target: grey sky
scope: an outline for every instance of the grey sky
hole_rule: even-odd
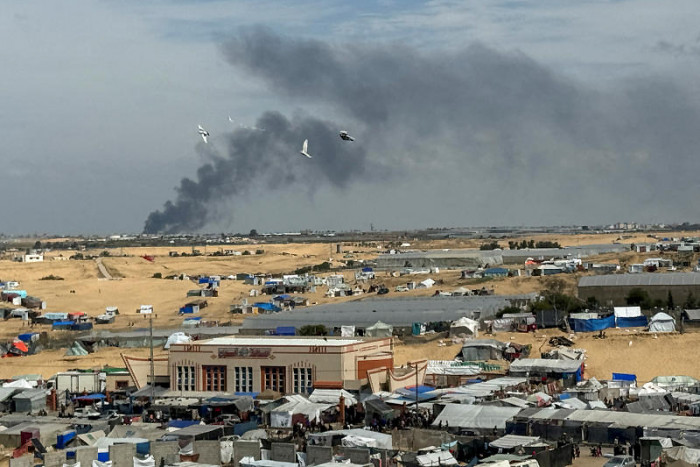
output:
[[[207,205],[211,211],[206,230],[295,230],[309,228],[397,228],[436,225],[599,223],[621,219],[656,221],[697,220],[697,208],[685,200],[696,197],[698,99],[700,12],[695,1],[641,1],[583,2],[523,1],[340,2],[324,1],[276,2],[173,1],[146,2],[14,2],[5,6],[0,22],[3,110],[0,114],[4,176],[0,193],[14,215],[0,223],[2,233],[49,232],[62,233],[140,231],[148,214],[176,196],[175,188],[215,154],[225,158],[232,131],[227,115],[251,126],[265,111],[278,111],[287,119],[308,118],[344,124],[364,137],[357,145],[376,166],[396,168],[382,180],[372,177],[346,184],[322,183],[312,191],[302,184],[275,183],[275,174],[296,173],[298,147],[290,147],[290,159],[264,174],[265,184],[251,183],[243,194],[217,193]],[[227,58],[221,47],[251,25],[262,25],[291,52],[299,39],[313,39],[333,53],[353,53],[368,59],[394,54],[423,57],[422,62],[445,68],[443,78],[455,78],[449,93],[439,94],[433,71],[406,67],[414,79],[395,79],[408,90],[422,96],[420,74],[432,96],[448,99],[441,107],[426,98],[416,113],[410,94],[404,103],[397,95],[385,105],[393,114],[382,130],[373,131],[376,122],[351,106],[357,102],[333,94],[333,82],[318,95],[300,88],[289,75],[276,82],[270,78],[291,68],[256,68],[254,57]],[[520,82],[512,70],[533,70],[560,96],[541,109],[522,95],[499,92],[491,101],[458,79],[466,68],[446,66],[458,56],[485,65],[501,85]],[[195,130],[199,122],[212,133],[212,146],[203,151]],[[340,69],[381,80],[381,71],[355,69],[343,58]],[[567,121],[542,116],[559,106],[571,110]],[[484,97],[480,113],[466,111],[477,97]],[[462,121],[477,132],[461,135]],[[500,73],[494,61],[510,65]],[[327,70],[310,68],[316,78]],[[492,81],[483,75],[482,88]],[[453,112],[445,118],[438,109]]]

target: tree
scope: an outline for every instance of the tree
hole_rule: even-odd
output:
[[[258,235],[258,233],[256,229],[251,229],[249,233],[249,237],[257,237]]]
[[[640,288],[632,288],[628,294],[625,299],[627,304],[631,306],[639,306],[645,309],[651,308],[651,301],[649,295],[647,291]]]
[[[501,247],[498,243],[497,241],[491,241],[493,242],[482,244],[480,246],[480,250],[484,251],[485,250],[491,250],[500,249]]]
[[[41,241],[37,240],[34,245],[33,248],[35,250],[41,250],[42,248],[42,246]]]
[[[667,299],[667,306],[668,310],[674,310],[675,308],[672,292],[669,289]]]
[[[684,304],[684,308],[687,309],[695,309],[697,305],[697,304],[696,300],[691,290],[691,292],[688,295]]]
[[[301,336],[324,336],[328,335],[328,329],[323,325],[319,324],[313,325],[307,325],[301,326],[298,330],[298,334]]]

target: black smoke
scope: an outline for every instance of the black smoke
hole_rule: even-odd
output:
[[[196,179],[184,178],[177,189],[176,201],[167,201],[162,209],[151,213],[147,218],[144,229],[144,233],[173,233],[198,231],[211,222],[215,211],[212,206],[217,200],[246,195],[250,187],[261,184],[269,189],[274,190],[296,185],[309,189],[326,184],[342,188],[358,178],[372,178],[380,169],[367,161],[366,153],[361,144],[350,144],[342,141],[338,135],[338,126],[328,121],[299,116],[290,120],[278,112],[267,112],[256,122],[256,127],[264,130],[239,129],[226,138],[226,156],[220,156],[207,146],[209,161],[197,170]],[[304,139],[309,139],[309,152],[314,159],[308,159],[299,153]]]
[[[402,167],[402,181],[417,187],[432,185],[407,213],[433,212],[440,198],[428,199],[433,192],[453,196],[464,193],[470,216],[454,221],[455,211],[446,211],[444,224],[473,225],[483,219],[500,219],[497,224],[570,222],[586,219],[647,217],[652,214],[661,219],[697,215],[697,209],[676,201],[700,194],[694,175],[700,168],[697,150],[700,145],[700,110],[693,95],[666,77],[639,76],[596,88],[569,78],[519,52],[501,52],[475,42],[457,51],[419,50],[396,44],[334,44],[322,41],[281,36],[261,27],[236,35],[222,45],[223,55],[232,66],[242,68],[267,83],[270,91],[295,103],[308,102],[354,123],[366,150],[354,172],[337,178],[338,164],[348,163],[344,156],[332,157],[311,170],[319,171],[317,183],[348,185],[365,177],[369,161],[385,170]],[[251,172],[260,173],[257,157],[281,160],[304,139],[304,131],[291,131],[292,136],[278,140],[276,134],[233,136],[230,153],[218,163],[201,168],[197,182],[182,182],[176,202],[149,216],[146,231],[176,231],[202,228],[207,222],[207,206],[214,192],[233,194],[244,191],[249,182],[237,172],[240,158]],[[395,194],[396,185],[378,185],[387,196]],[[320,121],[334,137],[337,127]],[[273,154],[259,155],[273,147]]]

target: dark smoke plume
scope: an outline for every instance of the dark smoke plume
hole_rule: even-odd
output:
[[[697,209],[676,202],[700,194],[694,175],[700,170],[697,149],[700,145],[700,112],[693,96],[667,79],[640,77],[595,90],[555,72],[520,53],[502,53],[476,43],[456,52],[430,51],[423,52],[400,45],[331,44],[317,40],[288,38],[258,27],[234,37],[221,46],[227,61],[264,80],[274,93],[327,108],[362,130],[362,143],[368,152],[349,175],[338,164],[349,163],[338,153],[327,160],[313,159],[315,175],[296,173],[294,177],[317,177],[317,183],[348,184],[365,177],[368,159],[381,167],[403,167],[401,181],[418,187],[432,184],[419,208],[430,208],[442,198],[429,199],[432,193],[469,194],[471,217],[458,221],[462,225],[475,225],[474,216],[494,220],[493,212],[501,212],[500,223],[575,222],[587,215],[590,220],[650,212],[662,219],[697,213]],[[239,166],[257,175],[267,164],[258,164],[258,158],[277,161],[290,156],[308,132],[291,129],[280,140],[273,130],[263,135],[234,135],[228,156],[199,170],[197,183],[184,179],[175,202],[150,215],[146,231],[177,231],[201,228],[207,221],[207,205],[213,194],[234,194],[246,190],[248,175]],[[336,126],[316,121],[320,128],[326,127],[331,138],[336,138]],[[381,185],[388,196],[398,187]],[[319,152],[334,154],[335,149],[319,148]]]
[[[369,170],[372,164],[368,164],[365,152],[360,144],[350,146],[338,137],[337,126],[330,122],[301,116],[290,121],[278,112],[267,112],[255,124],[266,131],[239,129],[227,138],[227,156],[208,155],[213,160],[198,168],[196,179],[184,178],[177,189],[176,202],[167,201],[162,210],[152,212],[147,218],[144,229],[144,233],[167,233],[190,232],[200,229],[208,223],[213,212],[210,205],[214,200],[245,194],[252,185],[263,183],[273,189],[287,187],[299,184],[308,188],[325,184],[342,188],[355,179],[362,177],[372,177],[374,172]],[[309,150],[314,158],[310,160],[299,154],[303,140],[310,138]]]

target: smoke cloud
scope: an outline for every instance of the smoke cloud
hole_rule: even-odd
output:
[[[367,161],[366,153],[361,144],[344,142],[338,136],[338,126],[330,122],[308,117],[297,117],[290,120],[278,112],[267,112],[257,121],[256,126],[265,130],[239,129],[227,136],[226,156],[219,156],[210,145],[205,146],[209,160],[197,170],[196,179],[184,178],[179,185],[175,202],[168,201],[161,210],[152,212],[147,218],[144,229],[144,233],[173,233],[198,231],[211,222],[215,211],[212,206],[216,200],[246,195],[251,186],[262,184],[271,190],[296,186],[302,186],[309,190],[325,184],[344,189],[353,179],[374,177],[380,169]],[[309,152],[315,158],[309,159],[299,154],[303,140],[309,138]]]
[[[343,187],[365,180],[379,168],[387,173],[401,166],[401,181],[418,186],[432,184],[436,189],[469,192],[474,213],[503,210],[507,205],[515,217],[501,220],[500,225],[518,222],[571,222],[578,217],[601,218],[638,211],[668,217],[696,215],[698,210],[679,204],[676,200],[700,194],[695,178],[700,162],[696,155],[700,142],[700,110],[692,95],[668,79],[640,77],[601,90],[576,82],[518,52],[504,53],[476,43],[456,52],[420,51],[400,45],[332,44],[321,41],[281,36],[261,27],[236,35],[221,46],[228,63],[244,69],[268,84],[270,91],[294,102],[308,102],[352,123],[363,147],[359,155],[336,137],[340,126],[321,120],[302,119],[290,122],[275,112],[264,115],[257,125],[269,129],[264,133],[236,132],[229,141],[228,154],[199,169],[196,181],[183,179],[176,200],[148,217],[146,232],[175,232],[202,228],[208,221],[207,206],[213,197],[245,193],[250,183],[272,166],[288,162],[306,136],[318,147],[319,157],[301,171],[297,166],[279,188],[289,187],[301,181]],[[466,218],[460,225],[475,225]],[[383,184],[388,193],[396,187]]]

